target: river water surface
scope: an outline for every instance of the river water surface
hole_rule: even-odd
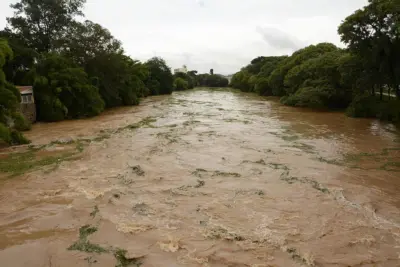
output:
[[[140,106],[111,110],[96,118],[47,124],[36,124],[26,136],[32,140],[38,155],[68,150],[77,143],[79,147],[77,158],[30,169],[19,175],[0,174],[0,266],[8,267],[31,266],[99,266],[259,266],[400,266],[400,145],[397,131],[393,126],[372,120],[347,118],[343,113],[317,112],[282,106],[275,100],[229,91],[198,89],[166,96],[146,98]],[[28,147],[0,151],[0,161]]]

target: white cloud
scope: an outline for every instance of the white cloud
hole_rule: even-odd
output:
[[[112,32],[114,36],[122,41],[128,54],[135,58],[143,60],[155,55],[164,57],[173,69],[186,63],[190,69],[196,69],[202,72],[208,72],[210,68],[214,68],[217,73],[231,73],[238,70],[252,59],[258,56],[277,55],[290,53],[299,46],[320,42],[332,42],[339,45],[340,40],[337,34],[337,27],[343,19],[357,9],[368,3],[366,0],[231,0],[114,0],[88,0],[84,10],[86,18],[101,24]],[[12,15],[12,10],[8,8],[9,4],[18,0],[0,0],[0,27],[6,26],[5,18]]]

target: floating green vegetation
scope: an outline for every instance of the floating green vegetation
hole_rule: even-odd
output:
[[[97,214],[99,211],[99,209],[97,205],[93,208],[95,209],[90,213],[90,215],[93,219]]]
[[[279,163],[268,163],[267,165],[272,168],[276,170],[289,170],[289,167],[287,165]]]
[[[107,139],[111,138],[111,135],[107,133],[101,133],[101,134],[92,139],[95,142],[100,142]]]
[[[301,263],[305,265],[308,265],[308,261],[303,257],[299,254],[295,248],[287,248],[286,252],[290,254],[292,259]]]
[[[326,188],[316,181],[308,178],[302,178],[291,176],[289,171],[286,171],[281,174],[280,179],[287,182],[289,184],[293,184],[297,182],[306,184],[310,184],[312,187],[313,188],[326,194],[331,192]]]
[[[198,188],[203,187],[205,185],[205,181],[201,180],[197,180],[197,184],[193,187]]]
[[[231,232],[221,226],[215,226],[208,229],[204,232],[204,236],[209,239],[222,239],[230,241],[241,241],[245,240],[244,237],[241,236],[233,232]]]
[[[89,225],[84,225],[86,226],[81,227],[79,231],[79,239],[72,245],[67,249],[69,250],[73,250],[85,252],[90,253],[99,253],[97,254],[108,252],[110,251],[96,244],[91,243],[87,240],[88,236],[89,236],[97,231],[97,228]]]
[[[201,123],[201,121],[195,120],[188,120],[190,121],[186,121],[182,124],[185,126],[189,126],[194,124]]]
[[[157,121],[157,119],[156,118],[149,116],[136,123],[131,124],[124,127],[118,129],[117,132],[119,132],[123,130],[134,130],[140,128],[157,128],[151,124]]]
[[[126,257],[127,251],[122,249],[116,249],[114,253],[114,255],[117,261],[117,265],[114,267],[123,267],[136,266],[138,267],[142,265],[142,261],[143,257],[137,258],[131,258],[131,259]]]
[[[137,166],[132,166],[131,168],[133,172],[134,173],[139,176],[144,176],[145,174],[144,170],[142,169],[140,165],[135,165]]]
[[[231,176],[236,177],[241,177],[241,174],[233,172],[227,172],[215,171],[212,176],[220,176],[227,177]]]
[[[113,248],[111,247],[107,249],[100,246],[101,245],[94,244],[87,240],[89,236],[96,232],[97,232],[97,228],[90,225],[85,225],[79,229],[79,239],[72,245],[67,249],[73,251],[80,251],[88,253],[95,253],[99,254],[104,253],[113,253],[114,256],[118,264],[114,266],[117,267],[141,266],[143,257],[128,258],[126,255],[127,251],[120,248]],[[92,256],[84,258],[89,263],[98,263]]]
[[[166,138],[164,139],[168,140],[168,144],[176,143],[178,142],[178,138],[175,134],[174,136],[171,132],[159,132],[161,133],[157,133],[157,137],[160,138]]]
[[[259,160],[255,162],[257,164],[266,165],[266,162],[262,159]]]
[[[205,175],[208,171],[204,169],[199,168],[197,169],[193,172],[192,171],[192,175],[196,176],[200,178],[203,176],[201,175]]]
[[[235,177],[241,177],[241,174],[233,172],[214,171],[213,171],[211,175],[211,176],[215,176],[230,177],[228,176]],[[200,178],[209,173],[210,172],[204,169],[196,169],[193,173],[192,171],[192,175],[196,176]]]
[[[253,122],[246,120],[241,120],[234,118],[225,118],[227,119],[223,119],[223,121],[228,122],[236,122],[246,124],[250,124]]]

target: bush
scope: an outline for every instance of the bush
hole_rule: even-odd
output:
[[[29,140],[24,137],[22,133],[21,133],[16,130],[11,130],[11,144],[14,145],[29,144],[30,142]]]
[[[40,59],[35,69],[37,76],[34,85],[34,89],[39,120],[50,121],[56,121],[66,119],[88,117],[98,115],[103,111],[105,104],[100,96],[98,88],[93,86],[87,75],[83,69],[75,65],[68,59],[56,54],[44,54]]]
[[[303,87],[298,90],[295,94],[285,97],[281,98],[281,103],[291,106],[301,107],[318,108],[316,109],[326,108],[328,103],[329,94],[325,91],[315,87]]]
[[[10,129],[5,126],[4,124],[0,123],[0,147],[6,145],[11,144],[12,139],[11,138],[11,134]]]
[[[14,121],[14,128],[20,131],[26,131],[31,129],[31,123],[25,119],[23,115],[21,113],[17,112],[18,113],[14,113],[12,117]]]
[[[361,95],[354,98],[352,102],[346,110],[346,114],[351,117],[377,118],[381,120],[393,122],[400,122],[400,100],[396,99],[389,100],[385,100],[381,101],[377,96],[367,95]]]
[[[272,95],[272,91],[269,85],[269,80],[266,78],[259,78],[256,83],[255,86],[255,92],[259,94],[259,95],[268,96]]]
[[[359,96],[356,96],[353,100],[349,106],[346,111],[346,114],[351,117],[359,117],[372,118],[376,117],[376,115],[379,109],[379,105],[378,100],[375,96],[363,95]]]
[[[174,81],[174,90],[178,91],[187,90],[189,86],[188,82],[181,78],[176,78]]]

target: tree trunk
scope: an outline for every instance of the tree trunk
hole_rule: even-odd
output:
[[[390,101],[391,98],[391,87],[388,87],[388,97]]]
[[[383,100],[383,86],[380,86],[380,100]]]

